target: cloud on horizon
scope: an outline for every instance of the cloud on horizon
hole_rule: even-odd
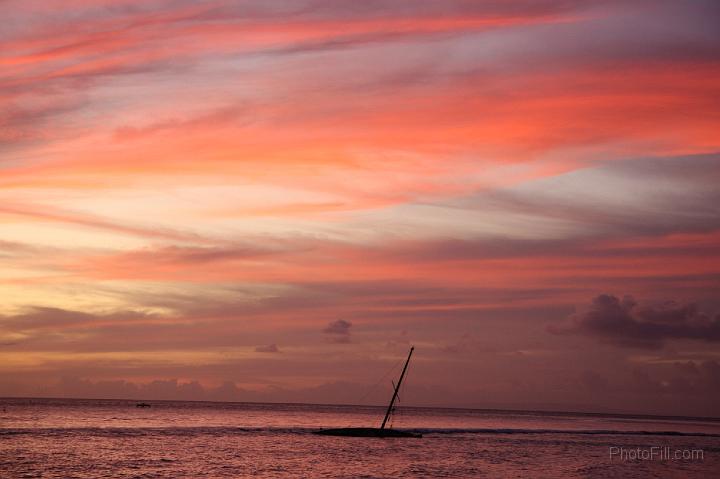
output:
[[[699,340],[709,342],[720,342],[720,313],[713,316],[699,311],[696,305],[690,304],[684,305],[668,302],[659,306],[640,306],[631,296],[626,296],[621,299],[612,295],[603,294],[594,298],[590,307],[586,312],[574,315],[566,326],[550,325],[547,330],[554,334],[579,334],[607,341],[620,346],[643,348],[661,348],[667,341],[678,340]]]

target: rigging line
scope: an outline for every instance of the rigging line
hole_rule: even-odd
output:
[[[393,409],[393,417],[396,413],[400,422],[403,420],[404,413],[403,407],[400,406],[401,402],[401,395],[403,398],[407,391],[407,386],[410,368],[408,368],[405,373],[405,381],[401,384],[396,401],[397,405]]]
[[[395,403],[390,411],[389,420],[389,427],[391,428],[394,426],[396,417],[399,416],[398,420],[401,421],[404,413],[403,409],[400,405],[402,401],[401,402],[401,397],[405,395],[407,384],[407,379],[409,375],[409,367],[405,371],[405,381],[401,384],[396,397]],[[394,380],[393,382],[393,390],[395,387]]]
[[[374,383],[357,401],[360,406],[367,397],[377,389],[381,382],[382,382],[395,370],[403,363],[402,358],[395,363]],[[348,423],[348,427],[352,426],[352,423]]]
[[[402,359],[397,362],[380,377],[358,400],[358,403],[360,403],[369,396],[369,394],[374,392],[380,384],[382,382],[396,369],[402,364]]]
[[[398,394],[395,403],[391,412],[390,421],[390,428],[393,428],[396,417],[402,415],[402,409],[400,408],[401,398],[399,392]],[[404,387],[404,385],[401,385],[401,391]]]

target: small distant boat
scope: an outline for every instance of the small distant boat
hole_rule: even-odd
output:
[[[148,403],[142,402],[138,403],[136,403],[136,407],[139,408],[149,408],[152,406]]]
[[[408,431],[403,431],[386,428],[387,423],[393,411],[394,405],[397,399],[399,390],[407,370],[410,359],[415,347],[411,347],[398,382],[395,386],[391,400],[383,420],[379,428],[355,427],[325,429],[313,432],[315,434],[333,436],[362,437],[395,438],[422,438],[421,434]]]

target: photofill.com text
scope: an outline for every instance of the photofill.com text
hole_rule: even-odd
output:
[[[664,446],[643,447],[631,448],[612,446],[609,449],[610,460],[628,461],[643,460],[704,460],[704,451],[700,449],[675,449],[670,447]]]

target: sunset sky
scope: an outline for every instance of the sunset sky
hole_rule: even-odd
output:
[[[385,401],[389,375],[378,388],[371,388],[416,345],[404,400],[406,404],[629,412],[720,416],[720,8],[715,0],[698,1],[226,0],[3,0],[0,9],[0,396],[51,396],[376,403]]]

